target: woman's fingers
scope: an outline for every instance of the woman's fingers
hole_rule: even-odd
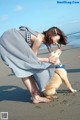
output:
[[[56,63],[58,59],[58,57],[52,56],[49,57],[49,62],[52,63]]]

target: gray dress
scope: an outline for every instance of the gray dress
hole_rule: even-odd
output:
[[[9,66],[16,76],[22,78],[27,77],[32,75],[34,76],[37,83],[38,83],[39,87],[41,90],[41,92],[44,88],[44,87],[52,75],[53,74],[53,70],[54,66],[52,64],[45,62],[39,62],[37,58],[33,52],[31,48],[32,45],[31,40],[31,34],[35,35],[36,37],[39,33],[32,30],[28,28],[27,29],[25,33],[25,30],[23,30],[11,29],[3,33],[3,34],[0,38],[0,52],[2,60],[6,63],[5,64]]]

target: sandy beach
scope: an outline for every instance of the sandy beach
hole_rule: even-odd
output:
[[[10,70],[0,59],[0,112],[8,112],[8,120],[79,120],[80,118],[80,91],[74,94],[69,92],[67,88],[66,88],[64,84],[62,84],[58,90],[58,98],[53,101],[49,103],[32,104],[31,100],[30,99],[30,95],[28,92],[20,79],[11,74]],[[69,81],[70,81],[73,87],[74,88],[79,90],[80,88],[80,48],[75,48],[72,46],[65,46],[61,49],[63,50],[62,54],[60,58],[62,62],[65,66],[68,72]],[[42,50],[39,55],[42,56],[48,56],[47,52],[46,50]]]

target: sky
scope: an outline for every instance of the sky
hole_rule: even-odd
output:
[[[2,33],[9,29],[14,28],[18,29],[19,26],[26,26],[30,28],[39,32],[42,32],[50,28],[51,27],[56,26],[63,30],[65,34],[67,34],[80,31],[80,0],[0,0],[0,35],[2,35]]]

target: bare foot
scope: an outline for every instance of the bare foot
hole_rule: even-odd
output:
[[[38,95],[37,95],[33,98],[32,99],[34,104],[43,103],[47,103],[51,101],[51,100],[45,97],[41,97]]]

